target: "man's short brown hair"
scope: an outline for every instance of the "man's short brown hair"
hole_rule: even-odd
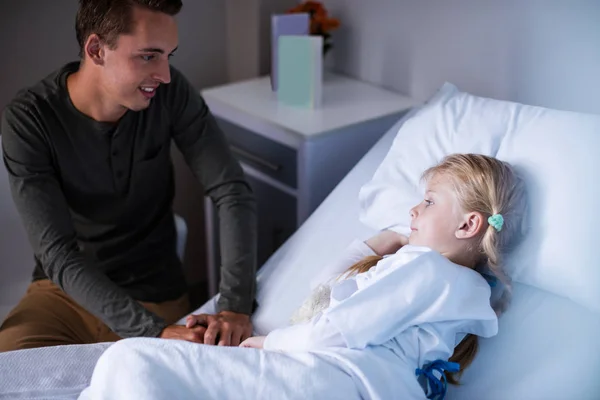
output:
[[[133,28],[132,23],[133,8],[136,6],[143,7],[150,10],[164,13],[173,16],[179,13],[182,6],[182,0],[79,0],[79,7],[76,18],[76,32],[77,38],[80,48],[80,56],[83,57],[83,49],[85,42],[91,34],[97,34],[109,47],[114,48],[117,39],[120,34],[124,34],[131,33]]]

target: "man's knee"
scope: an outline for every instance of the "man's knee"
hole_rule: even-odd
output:
[[[72,331],[59,319],[40,318],[42,319],[37,321],[34,314],[27,318],[23,318],[22,312],[11,317],[7,318],[0,329],[0,352],[35,348],[42,347],[73,344],[80,344],[89,342],[81,338]]]
[[[15,323],[8,318],[3,324],[0,330],[0,352],[19,350],[47,346],[53,345],[47,340],[41,340],[45,337],[33,323]]]
[[[36,292],[27,294],[9,314],[0,327],[0,352],[58,345],[84,343],[89,341],[89,334],[81,317],[65,303],[54,298],[51,293]]]

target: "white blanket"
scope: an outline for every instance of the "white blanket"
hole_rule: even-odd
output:
[[[286,353],[256,350],[248,348],[205,346],[182,341],[171,341],[149,338],[134,338],[118,342],[108,349],[99,360],[93,375],[91,386],[82,392],[79,400],[98,399],[122,400],[139,399],[144,400],[161,399],[258,399],[330,399],[351,400],[360,398],[351,377],[324,356],[307,353]]]

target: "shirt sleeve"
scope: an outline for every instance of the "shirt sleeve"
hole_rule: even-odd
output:
[[[79,249],[67,202],[62,192],[60,183],[53,162],[50,145],[44,137],[43,129],[40,124],[40,118],[23,104],[14,103],[6,108],[2,118],[1,128],[3,155],[3,160],[7,170],[10,188],[14,202],[22,220],[35,256],[40,262],[47,277],[84,308],[107,324],[110,329],[122,338],[143,336],[154,337],[159,335],[166,325],[161,318],[147,310],[94,267]]]
[[[239,162],[233,157],[226,139],[204,100],[198,92],[176,69],[171,68],[172,81],[169,85],[168,100],[173,129],[173,138],[192,171],[216,206],[219,219],[222,267],[221,268],[220,295],[217,305],[220,312],[225,310],[247,314],[252,312],[256,286],[257,223],[255,197],[246,179]]]
[[[344,347],[345,345],[342,335],[328,320],[324,318],[321,313],[308,322],[274,330],[267,335],[262,347],[266,350],[305,351],[333,347]]]

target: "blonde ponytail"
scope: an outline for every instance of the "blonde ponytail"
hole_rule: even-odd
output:
[[[498,235],[502,234],[493,227],[489,225],[481,241],[481,249],[485,258],[485,262],[478,268],[480,272],[492,274],[502,285],[502,293],[499,299],[495,300],[492,304],[492,307],[498,316],[505,312],[510,303],[512,294],[512,283],[510,277],[507,275],[502,267],[502,256],[498,249]],[[481,271],[481,269],[485,269],[485,271]]]
[[[380,261],[384,257],[377,255],[371,255],[373,256],[368,256],[364,258],[348,268],[338,279],[344,279],[357,274],[363,273],[368,271]]]

